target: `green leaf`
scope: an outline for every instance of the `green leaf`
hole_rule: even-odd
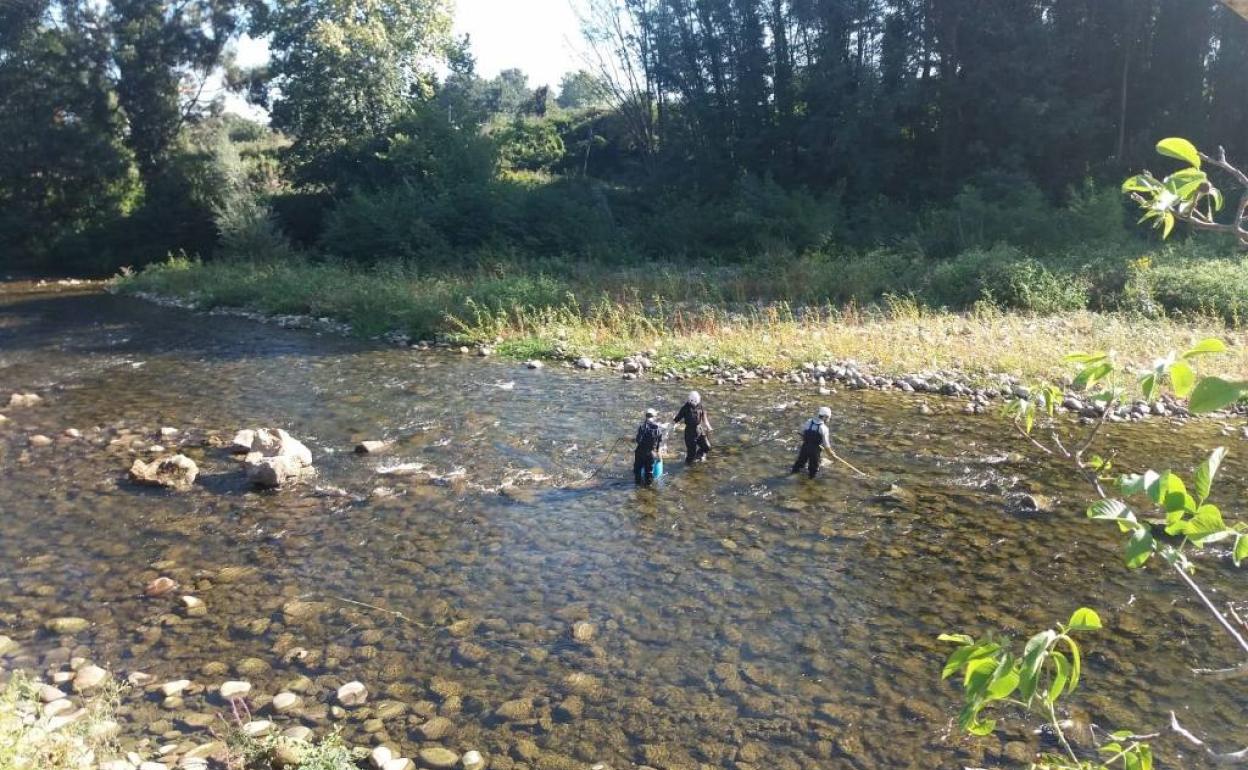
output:
[[[1232,533],[1227,530],[1222,514],[1216,506],[1206,504],[1201,506],[1192,518],[1185,522],[1182,533],[1198,546],[1224,539]]]
[[[1088,365],[1079,372],[1074,379],[1073,386],[1076,390],[1083,390],[1109,375],[1113,370],[1113,365],[1107,361],[1100,361],[1100,362]]]
[[[1119,480],[1118,484],[1121,491],[1128,496],[1145,494],[1156,483],[1160,476],[1155,472],[1150,470],[1142,474],[1131,474],[1123,475]]]
[[[1067,692],[1072,694],[1079,684],[1081,673],[1081,652],[1077,643],[1071,637],[1067,636],[1062,639],[1066,643],[1071,659],[1071,666],[1070,677]]]
[[[1194,476],[1194,485],[1198,502],[1203,503],[1211,493],[1213,482],[1227,451],[1224,447],[1217,447],[1210,455],[1197,469]]]
[[[1226,352],[1227,348],[1224,342],[1217,338],[1208,338],[1201,341],[1187,351],[1182,354],[1182,358],[1191,358],[1202,355],[1221,353]]]
[[[1086,365],[1103,361],[1108,358],[1107,354],[1101,352],[1089,353],[1076,352],[1065,355],[1062,359],[1067,362],[1082,364]]]
[[[1134,192],[1151,192],[1157,185],[1156,180],[1149,176],[1141,174],[1129,178],[1124,181],[1121,190],[1124,194]]]
[[[1099,520],[1126,521],[1135,522],[1136,518],[1123,501],[1112,499],[1103,499],[1095,502],[1088,508],[1087,513],[1088,518]]]
[[[1157,377],[1155,373],[1150,373],[1140,378],[1140,383],[1142,394],[1145,400],[1151,402],[1157,398],[1159,387]]]
[[[1084,607],[1076,610],[1072,615],[1067,626],[1067,631],[1074,631],[1097,630],[1102,628],[1102,624],[1098,614],[1094,610]]]
[[[1236,540],[1233,551],[1233,561],[1238,568],[1244,560],[1248,558],[1248,536],[1242,534],[1238,534]]]
[[[973,638],[965,634],[945,634],[943,633],[938,636],[938,641],[948,642],[952,642],[964,645],[970,645],[974,642]]]
[[[1175,225],[1176,221],[1175,215],[1167,210],[1162,216],[1163,228],[1163,232],[1162,236],[1163,240],[1167,239],[1170,235]]]
[[[1214,212],[1220,211],[1224,205],[1224,200],[1223,193],[1217,188],[1215,187],[1210,189],[1210,195],[1212,199]]]
[[[1038,685],[1038,677],[1052,642],[1057,636],[1053,630],[1046,630],[1035,635],[1029,640],[1025,648],[1020,670],[1019,691],[1024,701],[1030,701],[1034,695]]]
[[[1178,361],[1170,366],[1170,380],[1176,395],[1181,398],[1186,398],[1192,391],[1196,383],[1196,374],[1189,364],[1183,361]]]
[[[1193,413],[1200,414],[1216,411],[1232,404],[1245,394],[1246,383],[1227,381],[1217,377],[1205,377],[1194,387],[1189,399],[1189,408]]]
[[[1050,704],[1055,703],[1069,680],[1071,665],[1066,656],[1056,650],[1051,653],[1050,658],[1054,664],[1054,674],[1046,695],[1046,701]]]
[[[1197,148],[1188,140],[1177,137],[1172,137],[1161,140],[1156,146],[1156,150],[1159,154],[1185,161],[1191,166],[1198,169],[1201,167],[1201,159]]]
[[[1019,672],[1014,668],[1012,656],[1007,655],[1002,658],[989,683],[986,688],[986,696],[988,700],[1001,700],[1007,698],[1017,688],[1020,679]]]
[[[1155,550],[1155,541],[1148,527],[1141,525],[1134,530],[1126,545],[1126,565],[1132,569],[1137,569],[1145,565]]]

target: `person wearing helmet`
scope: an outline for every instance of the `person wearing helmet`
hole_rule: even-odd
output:
[[[831,410],[827,407],[821,407],[818,411],[817,416],[808,421],[803,428],[801,449],[797,460],[794,464],[791,473],[798,473],[805,465],[811,479],[816,477],[821,461],[822,451],[826,449],[832,451],[827,424],[831,417]]]
[[[684,422],[684,440],[686,448],[686,465],[705,460],[710,448],[708,433],[712,430],[699,392],[693,391],[688,394],[687,402],[683,405],[673,420],[674,423]]]
[[[664,438],[664,432],[662,426],[658,423],[656,409],[650,408],[645,411],[645,419],[638,429],[636,436],[636,445],[633,469],[636,483],[640,485],[649,485],[653,482],[655,463],[660,455]]]

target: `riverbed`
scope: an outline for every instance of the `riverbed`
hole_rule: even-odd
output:
[[[821,397],[809,386],[701,387],[716,430],[711,462],[689,468],[669,457],[669,474],[653,489],[634,489],[628,440],[647,405],[674,415],[689,386],[550,367],[541,370],[449,352],[420,353],[371,342],[165,308],[127,298],[88,291],[0,296],[0,403],[12,392],[38,392],[40,406],[7,410],[0,433],[0,631],[23,645],[16,662],[45,668],[82,652],[113,670],[192,680],[208,688],[171,711],[139,690],[123,698],[126,742],[167,743],[208,734],[182,717],[219,708],[207,694],[226,679],[248,678],[261,711],[268,697],[305,676],[305,710],[277,720],[325,730],[332,721],[358,745],[443,746],[542,767],[920,768],[1022,766],[1017,757],[1052,746],[1034,718],[1006,710],[988,738],[964,738],[953,728],[960,692],[938,676],[948,649],[935,636],[952,631],[1025,637],[1088,605],[1100,611],[1107,628],[1087,637],[1084,684],[1071,700],[1076,724],[1150,732],[1164,727],[1175,709],[1186,724],[1240,749],[1247,696],[1240,682],[1196,680],[1189,670],[1239,662],[1210,620],[1163,569],[1126,570],[1116,528],[1083,519],[1089,490],[1039,461],[994,415],[970,416],[940,398],[860,391]],[[1232,449],[1214,499],[1229,514],[1243,509],[1248,447],[1212,422],[1159,423],[1108,426],[1106,443],[1123,471],[1169,460],[1184,473],[1220,442]],[[312,448],[319,477],[295,490],[249,490],[236,461],[213,444],[255,425],[285,428]],[[800,423],[824,402],[834,409],[833,436],[845,457],[876,477],[868,481],[830,465],[816,481],[786,475]],[[135,488],[124,479],[132,459],[154,457],[157,443],[199,462],[201,480],[185,494]],[[1199,575],[1220,602],[1244,580],[1224,558],[1203,558]],[[367,684],[371,703],[337,720],[325,713],[338,686],[353,679]],[[380,472],[407,462],[460,478],[440,486]],[[1162,738],[1160,766],[1202,768],[1201,758]],[[67,638],[40,629],[58,615],[87,618],[91,627]],[[451,721],[448,735],[424,741],[418,727],[438,712]],[[175,579],[183,590],[149,599],[142,588],[159,574]],[[356,455],[351,449],[365,438],[395,441],[384,455]],[[182,592],[202,598],[208,614],[186,618],[178,609]],[[1024,493],[1045,503],[1038,513],[1013,504]],[[29,446],[33,433],[54,438],[49,446]],[[500,705],[527,701],[529,714]]]

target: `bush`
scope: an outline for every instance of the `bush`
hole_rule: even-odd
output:
[[[981,300],[988,300],[1002,306],[1044,313],[1085,308],[1089,303],[1090,285],[1086,278],[1072,271],[1052,267],[1026,255],[1019,249],[1004,245],[986,249],[967,250],[951,260],[940,263],[931,272],[924,296],[931,303],[957,309],[968,309]]]
[[[548,171],[561,161],[565,152],[564,143],[554,123],[546,120],[531,120],[517,118],[496,134],[500,160],[505,168],[516,170]]]
[[[450,250],[450,243],[427,218],[430,207],[429,197],[409,184],[375,192],[356,192],[330,212],[321,242],[322,247],[331,254],[354,262],[371,263],[383,260],[412,260],[434,262],[444,258]]]

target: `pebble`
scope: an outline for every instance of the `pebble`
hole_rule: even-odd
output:
[[[362,442],[355,447],[355,452],[359,454],[372,454],[384,451],[390,447],[394,442],[378,440],[367,440]]]
[[[503,703],[498,706],[494,713],[497,718],[506,721],[521,721],[531,718],[533,713],[533,707],[531,701],[524,699],[515,699]]]
[[[411,759],[400,757],[392,759],[384,765],[383,770],[411,770],[414,768],[414,764]]]
[[[449,770],[455,767],[459,760],[459,755],[448,749],[441,747],[433,747],[419,750],[418,756],[421,766],[435,770]]]
[[[533,370],[538,370],[543,369],[544,365],[542,361],[535,359],[526,362],[525,365],[528,369]]]
[[[475,750],[466,751],[461,760],[461,764],[464,770],[482,770],[485,766],[485,762],[484,758],[480,752]]]
[[[272,703],[274,711],[278,713],[284,713],[290,711],[298,706],[300,702],[299,696],[292,692],[287,691],[283,691],[274,696]]]
[[[219,692],[222,697],[228,700],[234,698],[247,695],[251,689],[251,684],[246,681],[227,681],[221,685]]]
[[[420,736],[422,740],[431,741],[438,741],[446,737],[454,731],[454,724],[450,719],[441,716],[437,716],[430,719],[416,728],[416,733]]]
[[[166,682],[160,686],[160,691],[164,696],[169,697],[177,695],[183,692],[191,684],[190,680],[182,679]]]
[[[268,720],[257,720],[243,724],[242,729],[243,733],[250,737],[259,737],[267,734],[271,732],[273,728],[273,723]]]
[[[109,678],[108,672],[98,666],[92,665],[88,665],[78,670],[73,680],[73,688],[75,692],[84,692],[96,688]]]
[[[5,656],[18,649],[19,645],[11,638],[5,635],[0,635],[0,656]]]
[[[63,431],[63,435],[68,438],[73,439],[79,439],[82,435],[80,430],[70,427],[72,428],[67,428]]]
[[[166,594],[174,590],[178,587],[176,582],[171,578],[165,576],[161,576],[154,579],[146,585],[144,592],[148,597],[158,597]]]
[[[594,639],[598,630],[595,625],[589,622],[582,621],[573,624],[571,628],[571,635],[573,639],[579,642],[588,642]]]
[[[382,770],[388,762],[394,758],[392,750],[383,745],[374,748],[370,754],[370,760],[374,768],[378,770]]]
[[[40,701],[46,704],[62,699],[66,697],[66,693],[59,689],[50,685],[44,684],[39,687],[38,694]]]
[[[314,732],[309,728],[302,725],[296,725],[287,729],[282,733],[284,737],[290,738],[296,740],[308,740],[312,738]]]
[[[205,617],[208,613],[208,609],[205,603],[197,597],[189,595],[183,595],[181,599],[185,613],[189,617]]]
[[[348,707],[356,707],[362,705],[366,702],[368,695],[367,689],[364,684],[358,681],[353,681],[341,686],[337,691],[337,699],[341,705]]]
[[[77,617],[59,617],[47,621],[44,625],[47,630],[53,633],[70,635],[75,634],[87,629],[90,625],[89,621],[83,618]]]
[[[44,707],[43,711],[45,716],[50,718],[61,715],[73,710],[75,707],[68,699],[64,698],[59,700],[55,700],[47,703]]]

